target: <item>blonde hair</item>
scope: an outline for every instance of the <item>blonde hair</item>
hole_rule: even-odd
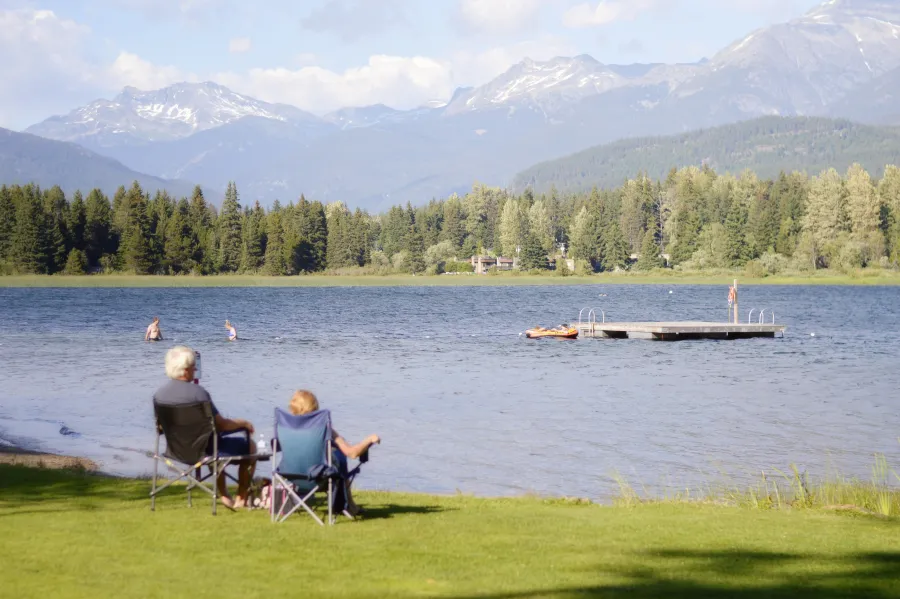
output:
[[[319,407],[318,401],[316,397],[312,392],[305,390],[298,390],[293,395],[289,405],[289,409],[293,415],[302,415],[317,411]]]
[[[189,369],[195,368],[196,364],[195,352],[191,348],[184,346],[177,346],[168,350],[165,357],[165,368],[166,374],[170,379],[177,380],[183,379]]]

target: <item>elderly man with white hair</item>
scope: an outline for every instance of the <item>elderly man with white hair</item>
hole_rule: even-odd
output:
[[[165,356],[165,366],[166,374],[171,380],[158,389],[153,397],[154,403],[162,405],[186,405],[209,402],[215,419],[215,425],[218,436],[218,451],[220,456],[244,456],[254,453],[255,449],[246,436],[225,436],[226,434],[240,430],[247,430],[251,436],[255,430],[251,422],[240,419],[230,419],[221,415],[213,403],[210,395],[202,386],[193,383],[196,367],[195,353],[190,347],[177,346],[170,349]],[[224,505],[231,508],[239,508],[247,505],[249,488],[255,466],[255,461],[239,462],[238,495],[235,500],[228,496],[224,471],[217,479],[218,492]],[[207,452],[212,453],[212,437]]]

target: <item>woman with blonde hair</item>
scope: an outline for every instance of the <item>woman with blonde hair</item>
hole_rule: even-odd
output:
[[[237,339],[237,335],[236,330],[233,324],[229,320],[225,320],[225,327],[229,332],[229,338],[228,336],[229,341],[233,341]]]
[[[332,428],[332,435],[336,450],[333,455],[337,460],[340,471],[345,474],[348,470],[347,458],[357,459],[364,455],[373,444],[380,444],[381,440],[379,436],[375,434],[370,435],[359,443],[352,445],[345,440],[337,431]],[[293,395],[289,405],[290,412],[294,415],[304,415],[320,410],[319,404],[315,395],[307,390],[298,390]],[[348,483],[346,490],[348,510],[351,516],[357,516],[363,511],[355,503]]]

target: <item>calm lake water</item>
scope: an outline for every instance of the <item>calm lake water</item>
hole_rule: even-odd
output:
[[[610,320],[726,320],[727,286],[592,285],[567,287],[108,289],[0,289],[0,438],[44,450],[89,456],[118,475],[148,473],[153,463],[142,454],[153,447],[151,394],[164,381],[163,356],[173,344],[187,344],[203,352],[203,382],[224,414],[250,419],[269,439],[275,405],[285,407],[294,389],[310,388],[334,414],[335,428],[353,442],[374,431],[383,437],[358,483],[364,488],[505,495],[531,492],[604,498],[614,490],[613,471],[649,488],[694,486],[720,479],[721,472],[737,478],[795,463],[817,475],[833,470],[869,478],[874,453],[884,453],[894,467],[900,466],[900,312],[898,288],[808,287],[742,287],[740,301],[743,319],[751,308],[772,310],[788,328],[784,339],[664,342],[636,340],[531,341],[519,335],[526,327],[574,322],[581,307],[602,307]],[[166,342],[143,343],[145,326],[158,313]],[[235,322],[241,340],[227,343],[224,319]]]

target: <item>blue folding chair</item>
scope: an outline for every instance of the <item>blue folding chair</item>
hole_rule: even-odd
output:
[[[310,502],[318,491],[326,491],[329,525],[334,524],[334,511],[335,493],[338,485],[349,485],[359,471],[359,466],[347,473],[343,463],[335,465],[333,458],[333,436],[330,410],[320,410],[304,415],[296,416],[276,408],[273,447],[275,456],[272,460],[271,502],[270,513],[273,522],[282,522],[302,508],[320,524],[324,526],[323,522],[311,507]],[[340,505],[340,511],[352,518]],[[346,502],[346,493],[340,494]]]

